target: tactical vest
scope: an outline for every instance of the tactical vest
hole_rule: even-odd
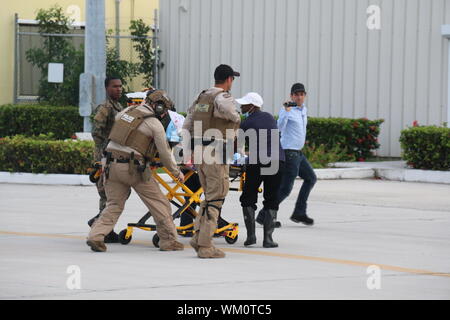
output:
[[[115,122],[110,134],[109,139],[121,145],[133,148],[147,158],[152,158],[156,149],[154,144],[153,137],[148,136],[138,129],[144,120],[151,117],[155,117],[154,114],[147,114],[142,111],[137,109],[137,106],[131,108],[118,119]]]
[[[232,121],[218,118],[214,116],[214,112],[216,107],[214,103],[215,100],[218,95],[224,92],[224,90],[214,94],[206,94],[206,89],[199,96],[195,103],[192,117],[194,124],[191,130],[191,136],[198,138],[202,138],[206,141],[212,137],[204,133],[209,129],[216,129],[220,131],[222,135],[223,139],[226,139],[226,129],[235,129],[235,125]],[[194,129],[196,123],[201,122],[202,126],[201,137],[195,136],[196,132]]]

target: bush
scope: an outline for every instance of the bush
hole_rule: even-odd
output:
[[[83,131],[83,119],[79,114],[78,107],[60,107],[36,105],[4,105],[0,107],[0,137],[13,136],[19,134],[29,136],[53,133],[55,139],[66,139],[72,137],[74,133]]]
[[[325,150],[329,151],[334,149],[339,146],[343,146],[342,150],[347,150],[347,156],[343,155],[342,159],[338,159],[338,161],[351,160],[364,161],[374,156],[373,151],[379,148],[378,137],[380,131],[380,127],[384,120],[369,120],[364,118],[360,119],[330,118],[309,118],[307,130],[307,144],[318,146],[324,145]]]
[[[329,149],[328,150],[324,144],[318,146],[306,144],[302,151],[314,169],[315,168],[328,168],[328,164],[344,160],[349,161],[354,161],[355,159],[348,155],[347,149],[340,146],[341,145],[337,145],[333,148]]]
[[[77,174],[87,174],[87,170],[91,165],[93,161],[93,150],[94,146],[93,142],[69,140],[65,141],[59,140],[51,140],[52,136],[27,137],[19,135],[14,137],[0,138],[0,171],[17,172],[40,173]]]
[[[415,169],[448,170],[450,169],[450,128],[431,126],[419,126],[402,130],[400,139],[402,150],[402,156],[405,161]]]

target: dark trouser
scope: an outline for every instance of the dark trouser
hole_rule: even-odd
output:
[[[261,165],[247,165],[246,170],[246,177],[243,192],[240,198],[241,206],[244,207],[252,207],[255,211],[257,208],[256,203],[257,205],[258,189],[264,181],[263,194],[264,199],[263,203],[264,209],[273,210],[278,211],[279,204],[278,197],[278,189],[282,176],[282,168],[283,164],[281,161],[278,172],[274,175],[261,175]]]
[[[195,173],[184,183],[186,187],[187,187],[193,192],[197,192],[201,187],[199,177],[197,173]],[[193,223],[194,219],[193,218],[189,213],[189,209],[182,214],[181,213],[180,222],[180,226],[185,226]],[[195,210],[197,206],[195,203],[191,205],[191,208]],[[189,171],[184,169],[182,173],[186,175]],[[185,197],[186,202],[190,198],[186,197]]]
[[[300,192],[298,196],[293,214],[298,215],[306,215],[307,203],[309,195],[317,180],[317,178],[312,167],[301,151],[285,150],[286,160],[278,196],[279,203],[285,200],[291,192],[296,178],[298,176],[304,180]]]

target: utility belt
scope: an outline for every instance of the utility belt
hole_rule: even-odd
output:
[[[227,145],[232,144],[234,145],[234,139],[217,139],[217,141],[214,137],[209,139],[200,137],[197,138],[193,137],[195,138],[191,138],[191,149],[194,150],[195,146],[201,145],[202,146],[207,146],[215,144],[222,144],[225,149]]]
[[[215,138],[210,139],[207,139],[199,137],[197,138],[191,138],[191,151],[194,152],[196,147],[199,146],[211,146],[215,148],[219,145],[219,147],[218,151],[222,153],[222,160],[224,164],[227,163],[231,163],[233,158],[234,150],[234,140],[214,139]],[[233,148],[231,154],[226,153],[229,152],[228,147],[230,144]]]
[[[111,158],[111,162],[122,163],[120,164],[130,163],[131,159],[119,159]],[[137,160],[134,160],[134,162],[131,162],[138,166],[141,165],[141,162]]]
[[[191,149],[194,150],[194,147],[198,145],[207,146],[208,146],[216,142],[222,141],[225,145],[227,143],[226,140],[215,140],[214,138],[210,139],[198,138],[191,138]]]
[[[150,179],[151,175],[150,169],[151,163],[147,158],[140,159],[135,159],[135,154],[133,152],[127,156],[130,158],[126,158],[121,154],[114,152],[106,152],[106,160],[105,175],[108,180],[109,176],[110,165],[112,162],[124,164],[129,164],[129,175],[133,175],[136,171],[142,174],[143,178],[147,181]]]

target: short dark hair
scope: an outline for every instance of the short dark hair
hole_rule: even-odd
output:
[[[227,80],[215,80],[215,84],[224,84],[226,81]]]
[[[218,66],[215,70],[214,74],[214,78],[216,82],[216,84],[224,83],[229,77],[240,77],[240,73],[233,70],[230,66],[222,64]]]
[[[111,76],[107,77],[106,78],[104,84],[105,84],[105,88],[107,88],[109,86],[110,82],[114,80],[118,80],[122,81],[119,77]]]

